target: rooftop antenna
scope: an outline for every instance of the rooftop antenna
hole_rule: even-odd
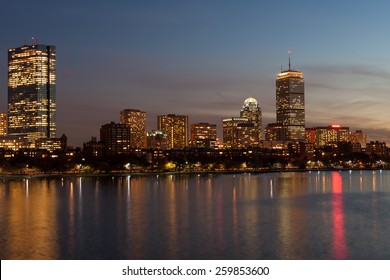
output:
[[[291,62],[290,55],[291,57],[291,52],[289,49],[288,53],[289,57],[289,72],[291,69]]]

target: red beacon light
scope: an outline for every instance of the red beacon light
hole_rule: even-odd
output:
[[[339,128],[342,126],[337,124],[333,124],[332,123],[331,128]]]

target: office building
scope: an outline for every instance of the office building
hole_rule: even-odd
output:
[[[17,136],[13,135],[15,136],[0,136],[0,148],[7,150],[10,150],[17,151],[21,149],[25,149],[29,148],[29,144],[27,138],[21,136]]]
[[[253,122],[253,126],[256,130],[255,137],[254,135],[253,142],[250,144],[253,146],[258,146],[260,141],[262,140],[262,115],[261,110],[256,99],[252,97],[248,97],[244,102],[244,104],[242,108],[241,107],[240,116],[242,118],[247,118],[252,124]]]
[[[168,149],[182,149],[188,146],[188,116],[179,115],[171,114],[166,115],[162,115],[157,117],[157,124],[158,130],[160,130],[167,134],[168,144]]]
[[[215,148],[216,146],[217,132],[216,128],[216,124],[202,123],[198,123],[196,124],[192,124],[191,127],[191,147],[210,148]]]
[[[62,144],[61,138],[40,138],[38,139],[37,139],[35,144],[35,148],[41,150],[45,150],[51,153],[52,153],[55,151],[64,150],[62,149],[63,145],[63,142]]]
[[[316,127],[316,137],[315,135],[316,143],[315,141],[316,147],[323,147],[329,145],[333,143],[346,142],[350,142],[350,134],[349,127],[343,127],[339,125],[334,124],[326,127]]]
[[[130,148],[146,148],[146,113],[139,110],[130,109],[126,109],[120,112],[120,123],[127,125],[130,131]]]
[[[387,150],[386,143],[384,142],[374,141],[376,142],[372,141],[368,143],[366,143],[366,150],[365,148],[366,154],[373,155],[383,156],[385,155]]]
[[[7,113],[0,113],[0,136],[6,136],[7,134]]]
[[[127,125],[123,124],[119,124],[112,122],[111,123],[103,125],[100,130],[100,139],[104,144],[104,155],[109,155],[126,154],[130,153],[130,131]]]
[[[304,80],[302,72],[291,69],[290,59],[289,61],[289,69],[285,71],[281,71],[277,76],[276,81],[276,121],[281,127],[282,132],[279,135],[281,141],[305,141],[305,113],[304,90]]]
[[[305,138],[306,142],[311,143],[316,143],[316,129],[315,127],[313,128],[305,128]]]
[[[52,46],[37,44],[33,45],[27,45],[17,48],[12,48],[8,50],[8,135],[15,136],[25,136],[31,143],[40,138],[55,138],[56,134],[56,48]]]
[[[279,140],[281,139],[285,139],[286,131],[286,127],[280,124],[276,123],[271,123],[267,125],[265,129],[265,140],[268,141],[286,141],[284,140]]]
[[[254,124],[247,118],[235,117],[227,118],[223,119],[223,142],[225,148],[246,148],[252,146],[256,143],[255,139],[258,139],[258,131]]]

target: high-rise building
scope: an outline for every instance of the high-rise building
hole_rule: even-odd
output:
[[[252,146],[258,146],[260,141],[262,140],[262,115],[261,110],[256,99],[252,97],[248,97],[244,102],[244,104],[240,112],[240,117],[243,118],[247,118],[252,124],[253,122],[254,127],[257,131],[253,140]]]
[[[158,129],[166,133],[168,141],[168,149],[182,149],[188,145],[188,116],[179,115],[171,114],[166,115],[162,115],[157,117],[157,125]]]
[[[306,142],[311,143],[316,143],[316,129],[315,127],[313,128],[305,128],[305,132]]]
[[[7,113],[0,113],[0,136],[4,136],[7,135]]]
[[[128,126],[130,131],[130,148],[146,148],[146,113],[139,110],[130,109],[126,109],[120,112],[120,123]]]
[[[248,118],[234,117],[232,118],[227,118],[223,119],[223,143],[226,148],[245,148],[253,146],[254,140],[258,135],[258,130]]]
[[[195,147],[208,148],[215,148],[216,146],[217,133],[216,128],[216,124],[202,123],[198,123],[196,124],[192,124],[191,127],[191,146]]]
[[[100,130],[100,140],[105,144],[104,151],[104,155],[128,154],[130,151],[130,132],[128,126],[124,124],[119,124],[112,122],[111,123],[103,125]]]
[[[287,141],[305,141],[305,113],[304,90],[304,80],[302,72],[291,69],[291,65],[289,60],[289,69],[278,74],[276,80],[276,120],[278,124],[282,126],[285,133],[279,134],[284,138],[276,140]]]
[[[330,144],[330,143],[345,142],[349,142],[350,140],[350,134],[349,127],[343,127],[339,125],[334,124],[326,127],[316,127],[316,135],[315,137],[316,141],[315,143],[317,147],[323,147]]]
[[[276,123],[271,123],[267,125],[265,129],[265,140],[268,141],[284,141],[279,139],[285,139],[286,131],[285,127],[283,125]]]
[[[25,135],[30,142],[34,143],[36,139],[43,138],[55,138],[56,132],[56,50],[55,46],[36,44],[34,45],[27,45],[17,48],[12,48],[8,50],[8,135]]]

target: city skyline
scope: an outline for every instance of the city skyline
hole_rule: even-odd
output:
[[[7,96],[6,59],[8,49],[28,43],[31,36],[36,36],[40,43],[57,46],[57,137],[63,133],[69,136],[69,145],[80,146],[92,136],[98,136],[100,126],[111,121],[119,122],[118,112],[127,108],[135,108],[147,112],[147,130],[156,129],[155,117],[162,114],[188,115],[190,123],[207,122],[217,124],[220,139],[223,118],[236,115],[237,108],[249,95],[258,100],[263,114],[263,127],[275,121],[275,77],[282,66],[287,69],[287,51],[292,50],[292,68],[301,70],[305,75],[306,128],[336,123],[367,132],[369,139],[389,142],[390,136],[387,108],[390,104],[387,95],[390,89],[390,57],[386,49],[389,44],[385,34],[388,20],[385,11],[390,4],[378,1],[371,5],[359,0],[352,5],[335,1],[324,3],[312,3],[308,1],[268,3],[247,2],[241,5],[230,1],[216,1],[212,3],[201,1],[183,3],[179,1],[115,3],[94,2],[92,9],[89,1],[81,3],[68,2],[45,6],[46,0],[32,3],[22,1],[17,3],[6,3],[6,11],[25,5],[16,22],[12,13],[4,14],[0,20],[5,28],[0,47],[0,109],[5,112]],[[291,29],[285,27],[291,22]]]

